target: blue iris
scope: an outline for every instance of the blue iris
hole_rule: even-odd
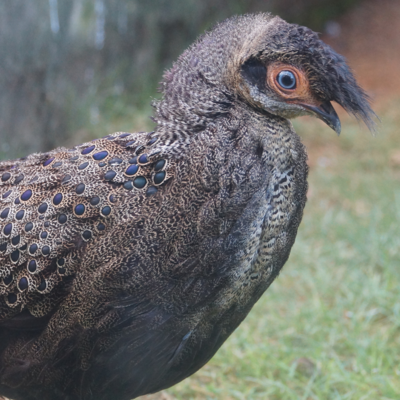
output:
[[[277,77],[277,81],[280,86],[284,89],[294,89],[296,86],[296,77],[291,71],[285,70],[279,73]]]

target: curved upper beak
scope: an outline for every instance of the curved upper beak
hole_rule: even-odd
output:
[[[341,125],[340,120],[337,114],[332,105],[329,101],[327,101],[317,106],[306,104],[302,104],[303,107],[312,112],[315,116],[323,121],[330,127],[339,135],[341,131]]]

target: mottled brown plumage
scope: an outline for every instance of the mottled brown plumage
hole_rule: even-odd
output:
[[[33,400],[128,399],[168,387],[190,375],[207,362],[243,319],[281,270],[293,245],[306,200],[307,182],[306,153],[288,118],[312,113],[340,132],[339,120],[329,102],[333,100],[369,124],[372,113],[365,96],[341,57],[320,41],[312,31],[263,14],[231,18],[203,36],[185,52],[165,75],[161,87],[163,99],[155,105],[156,130],[150,133],[118,133],[70,149],[60,148],[45,154],[34,154],[22,159],[1,163],[0,236],[0,393],[15,399]]]

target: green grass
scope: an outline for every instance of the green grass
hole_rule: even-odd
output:
[[[309,198],[298,236],[290,257],[279,277],[256,305],[246,320],[228,340],[213,359],[195,375],[154,398],[210,400],[219,399],[307,400],[311,399],[334,400],[355,399],[359,400],[400,399],[400,160],[396,161],[396,154],[400,155],[400,116],[398,103],[381,115],[380,133],[374,137],[362,126],[348,118],[343,118],[343,133],[339,138],[319,121],[297,120],[295,126],[309,149],[311,163]]]

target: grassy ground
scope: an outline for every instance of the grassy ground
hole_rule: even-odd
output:
[[[381,123],[377,137],[370,136],[364,127],[343,117],[343,132],[339,138],[319,121],[296,121],[296,129],[301,135],[308,148],[311,168],[309,198],[302,224],[290,258],[279,277],[254,308],[246,320],[224,345],[210,363],[193,376],[163,393],[145,397],[151,399],[212,400],[248,399],[279,400],[343,399],[371,400],[400,399],[400,261],[400,167],[399,102],[394,102],[389,109],[380,113]]]

